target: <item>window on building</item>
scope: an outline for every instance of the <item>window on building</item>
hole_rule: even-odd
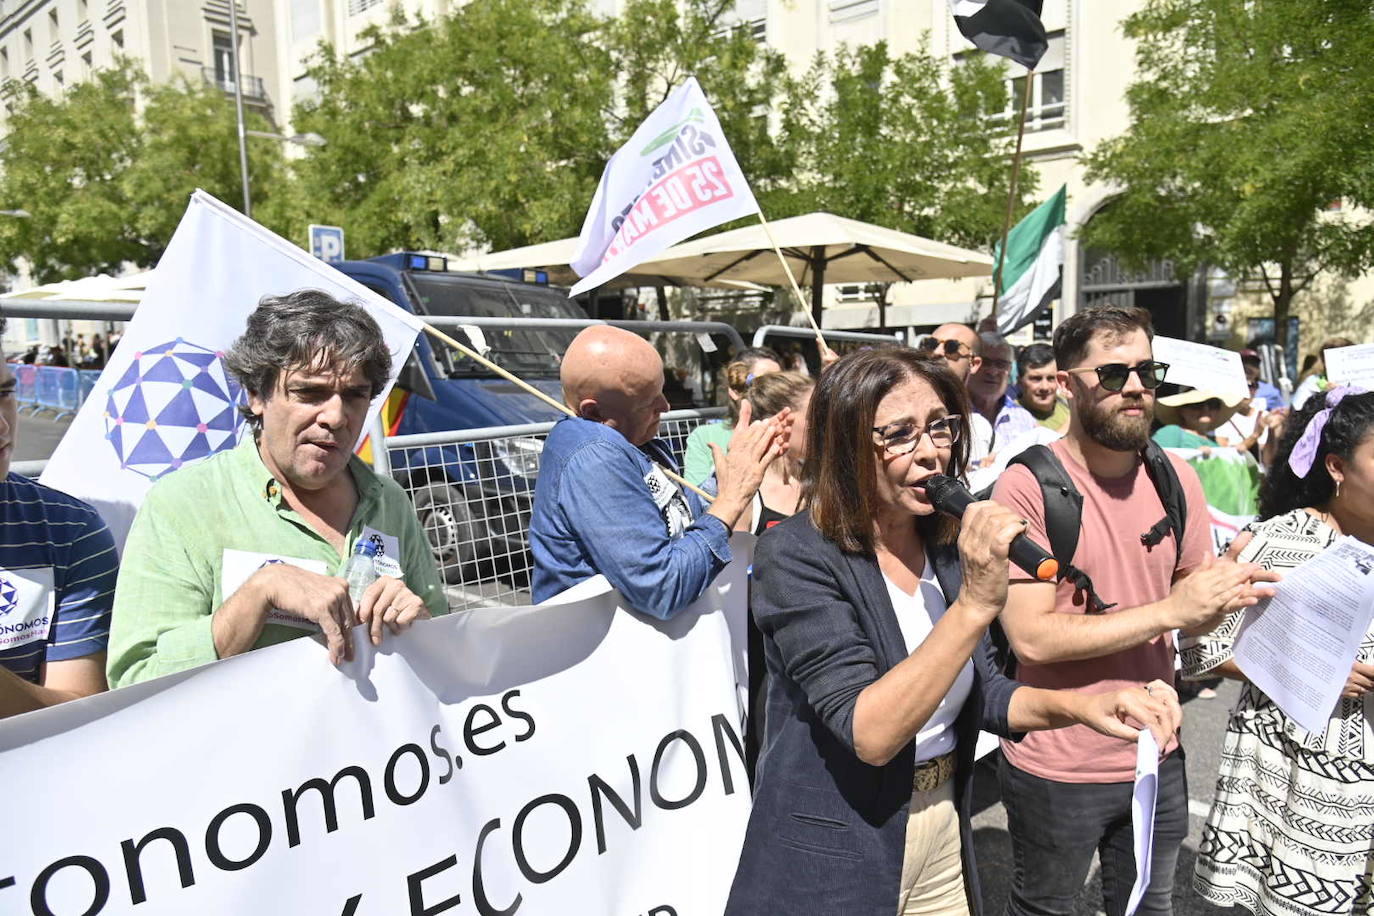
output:
[[[88,79],[92,73],[93,67],[93,60],[92,53],[88,51],[81,55],[81,76],[83,80]]]
[[[231,37],[228,33],[216,31],[212,33],[212,48],[213,66],[216,82],[222,89],[227,87],[226,91],[231,91],[235,80],[234,53]]]
[[[348,0],[348,16],[356,15],[381,4],[383,0]]]
[[[828,0],[830,23],[846,22],[870,17],[879,14],[879,0]]]
[[[49,10],[48,16],[49,22],[51,40],[56,43],[60,38],[60,23],[58,10],[55,8]]]
[[[81,21],[85,21],[89,19],[89,0],[77,0],[78,19]]]
[[[26,60],[32,60],[34,57],[34,46],[31,28],[23,30],[23,46]]]
[[[1066,124],[1067,107],[1066,100],[1066,60],[1064,31],[1050,33],[1048,48],[1032,78],[1031,93],[1026,113],[1026,132],[1064,128]],[[1006,81],[1007,88],[1005,108],[995,117],[1013,128],[1020,111],[1026,87],[1025,68],[1009,63]],[[955,55],[955,65],[983,52],[968,51]]]
[[[765,41],[767,36],[767,14],[768,0],[737,0],[732,9],[726,12],[721,18],[717,35],[723,35],[737,29],[742,29],[753,39],[760,42]]]
[[[59,91],[65,88],[65,78],[61,70],[53,72],[53,76],[54,82]]]
[[[0,78],[8,79],[11,75],[8,49],[0,49]]]
[[[1026,114],[1026,131],[1031,132],[1065,127],[1066,106],[1065,87],[1065,34],[1061,31],[1049,35],[1049,46],[1037,69],[1032,74],[1033,82]],[[1005,115],[1009,123],[1014,124],[1022,103],[1026,76],[1008,78],[1008,95]]]
[[[111,33],[111,39],[114,46],[121,50],[124,48],[124,38],[122,30],[118,30]]]

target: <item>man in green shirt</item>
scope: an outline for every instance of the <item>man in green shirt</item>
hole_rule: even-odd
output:
[[[149,491],[128,535],[115,596],[107,672],[112,687],[125,686],[311,633],[322,633],[335,664],[352,658],[351,627],[363,622],[374,644],[420,619],[447,612],[446,597],[426,537],[403,490],[391,479],[378,476],[352,453],[370,406],[390,375],[391,358],[378,325],[362,307],[311,289],[262,300],[224,361],[249,396],[244,412],[252,431],[234,448],[164,477]],[[354,608],[341,574],[360,538],[383,544],[377,578]]]

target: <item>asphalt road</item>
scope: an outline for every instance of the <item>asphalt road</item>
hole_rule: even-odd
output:
[[[1239,693],[1240,685],[1233,681],[1224,681],[1217,687],[1218,697],[1209,700],[1185,698],[1183,735],[1189,793],[1190,829],[1180,857],[1174,885],[1174,913],[1178,916],[1217,916],[1231,913],[1230,909],[1214,907],[1198,897],[1191,887],[1192,872],[1202,825],[1213,799],[1222,740],[1229,713]],[[1011,877],[1011,852],[1004,811],[999,797],[994,769],[985,761],[980,770],[975,792],[975,815],[973,823],[980,878],[986,916],[1003,916]],[[1103,912],[1099,871],[1095,862],[1083,891],[1076,901],[1075,916],[1092,916]]]
[[[66,420],[56,422],[50,419],[51,413],[37,418],[21,414],[18,423],[18,435],[12,460],[21,461],[44,459],[49,457],[66,431],[70,421]]]
[[[1224,680],[1215,699],[1185,699],[1184,741],[1190,800],[1190,831],[1181,855],[1175,881],[1174,909],[1177,916],[1214,916],[1230,912],[1205,903],[1191,889],[1191,874],[1201,827],[1212,801],[1219,762],[1219,754],[1228,714],[1239,693],[1238,683]],[[998,793],[994,770],[986,764],[980,770],[973,823],[986,916],[1001,916],[1005,909],[1011,873],[1011,852],[1004,811]],[[47,417],[20,416],[14,460],[47,459],[66,430],[68,421],[55,422]],[[1100,881],[1096,864],[1077,902],[1075,916],[1091,916],[1102,912]],[[473,602],[485,599],[514,600],[509,594],[486,594],[481,590],[453,588],[452,598]]]

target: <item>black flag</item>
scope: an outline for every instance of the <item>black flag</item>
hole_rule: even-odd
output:
[[[1043,0],[949,0],[956,23],[962,34],[978,48],[987,52],[1008,58],[1031,70],[1035,68],[1048,47],[1046,32],[1040,18]]]

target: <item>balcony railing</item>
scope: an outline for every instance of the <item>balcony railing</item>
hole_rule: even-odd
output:
[[[202,67],[201,71],[204,84],[215,87],[228,94],[233,94],[235,89],[233,76],[210,67]],[[245,74],[240,77],[240,86],[243,97],[248,100],[267,100],[263,78]]]

